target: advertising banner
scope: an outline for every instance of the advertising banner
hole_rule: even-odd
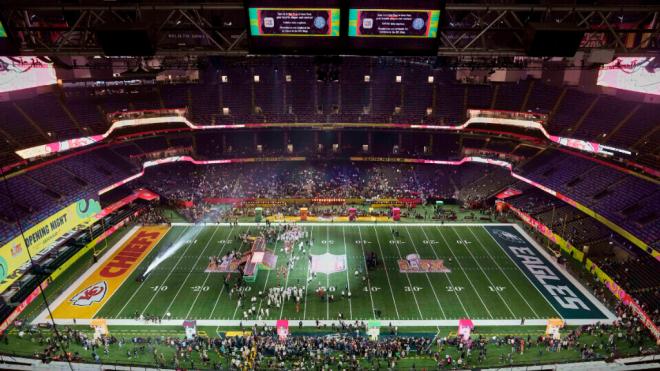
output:
[[[495,197],[500,200],[519,195],[522,193],[521,191],[512,187],[508,187],[508,188],[501,192],[496,195]]]
[[[551,336],[553,339],[558,340],[560,339],[560,331],[564,326],[564,321],[560,319],[556,318],[550,318],[552,319],[548,319],[546,327],[545,335],[547,336]]]
[[[26,249],[29,248],[32,255],[38,255],[41,251],[63,235],[78,226],[87,222],[101,211],[100,203],[93,199],[80,200],[66,207],[29,229],[25,233],[25,242],[22,236],[18,236],[0,248],[0,292],[9,287],[16,279],[20,278],[19,274],[13,278],[8,278],[11,274],[22,266],[29,262],[29,256]]]
[[[0,324],[0,334],[3,334],[12,323],[25,309],[31,303],[35,300],[48,285],[48,281],[44,281],[38,286],[35,289],[20,305],[16,307],[12,313]]]
[[[581,262],[584,260],[584,253],[570,244],[559,235],[555,233],[549,228],[528,214],[516,208],[509,204],[507,204],[508,208],[512,210],[519,218],[542,234],[552,242],[559,246],[563,250],[570,254],[575,259]]]
[[[289,334],[289,324],[288,320],[284,319],[280,320],[277,320],[276,325],[277,333],[280,340],[282,341],[286,340]]]
[[[472,320],[468,319],[461,319],[459,320],[458,329],[458,334],[460,338],[461,336],[462,341],[467,341],[470,339],[471,331],[473,330],[474,326]]]

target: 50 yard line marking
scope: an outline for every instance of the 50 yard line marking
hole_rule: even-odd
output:
[[[326,296],[326,319],[329,320],[329,277],[330,273],[326,273],[326,291],[327,289]],[[326,229],[326,254],[329,253],[329,226],[327,226]]]
[[[290,254],[287,254],[285,249],[285,256],[289,255],[291,255],[286,258],[288,258],[287,263],[287,270],[284,288],[285,292],[288,287],[288,282],[293,264],[293,258],[295,254],[295,247],[296,249],[295,243],[292,243],[291,252]],[[283,318],[283,312],[285,304],[284,300],[282,300],[281,308],[279,318]],[[284,291],[282,294],[282,298],[284,299]],[[283,240],[283,245],[287,242]],[[303,235],[304,237],[304,232]],[[295,296],[294,299],[295,301]]]
[[[455,259],[461,270],[469,282],[486,311],[492,320],[494,318],[492,314],[486,305],[478,291],[466,272],[463,268],[459,261],[457,257],[454,253],[439,227],[436,225],[435,227],[436,229],[447,246],[450,252]]]
[[[271,271],[273,269],[269,270],[268,271],[262,292],[264,293],[264,296],[267,296],[267,291],[266,289]],[[256,311],[254,315],[256,317],[260,311],[261,308],[263,303],[263,297],[262,297],[259,302],[259,306]],[[276,239],[273,250],[277,255],[277,246],[278,240]],[[284,305],[284,299],[282,294],[281,301],[282,299],[281,306],[282,308]],[[234,316],[234,318],[236,313],[235,311]],[[284,242],[283,240],[283,244],[284,246]]]
[[[348,270],[348,258],[346,240],[344,226],[342,226],[342,231],[346,261],[346,267],[345,267],[347,282],[347,286],[348,292],[351,292],[350,285],[350,278]],[[349,296],[349,307],[350,319],[352,320],[353,316],[352,311],[352,294],[350,298]],[[375,315],[375,310],[373,304],[373,297],[372,300],[372,309]],[[370,294],[371,296],[371,291]]]
[[[523,295],[520,292],[516,285],[512,281],[508,275],[491,255],[486,247],[479,238],[474,232],[471,228],[467,228],[470,232],[490,258],[495,264],[500,271],[518,294],[532,311],[536,317],[536,318],[540,318],[538,314]],[[508,257],[509,254],[503,253]]]
[[[199,260],[204,254],[204,253],[210,244],[219,228],[217,226],[213,231],[212,235],[207,241],[201,253],[197,257],[191,268],[188,272],[183,282],[179,287],[174,297],[170,302],[163,314],[164,317],[168,312],[175,301],[188,279],[190,275],[197,265]]]
[[[447,318],[445,314],[444,310],[437,295],[433,285],[427,272],[425,275],[430,286],[437,303],[441,311],[443,318],[445,319]],[[411,242],[415,251],[421,259],[421,255],[419,255],[419,251],[417,250],[416,246],[407,226],[405,228]]]
[[[311,269],[311,261],[307,258],[303,259],[308,262],[307,263],[307,268],[305,280],[305,288],[304,293],[305,299],[304,301],[303,320],[306,320],[307,301],[308,293],[308,289],[309,277]],[[314,226],[310,226],[309,242],[313,242],[313,236]],[[310,243],[309,247],[308,245],[309,252],[308,253],[311,257],[311,253],[313,244],[311,243]]]
[[[494,288],[495,286],[490,277],[483,269],[481,265],[477,259],[472,253],[471,248],[470,250],[466,245],[465,248],[473,259],[477,265],[479,269],[486,278],[490,285]],[[505,305],[508,310],[513,317],[516,318],[516,316],[505,299],[504,299],[499,291],[495,290],[495,292],[500,299]],[[455,227],[449,227],[452,231],[457,237],[462,239],[461,235],[453,228]]]
[[[222,252],[223,252],[227,244],[227,242],[230,238],[234,230],[234,227],[232,226],[228,234],[224,239],[224,244],[223,242],[222,247],[218,255],[218,256],[222,256]],[[197,301],[199,297],[203,290],[199,290],[185,317],[187,319],[189,316]],[[206,275],[204,282],[203,281],[202,286],[203,288],[206,284],[211,274],[209,271]],[[222,288],[224,289],[224,284],[223,282]],[[210,240],[212,240],[212,236]]]

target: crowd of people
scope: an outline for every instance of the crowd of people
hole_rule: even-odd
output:
[[[144,179],[140,179],[140,185],[148,187],[171,199],[200,201],[211,198],[235,198],[239,197],[266,198],[365,198],[425,198],[429,197],[452,198],[462,185],[470,183],[478,177],[483,169],[472,166],[459,172],[450,172],[437,166],[392,164],[380,165],[352,163],[345,163],[276,163],[271,166],[260,164],[231,164],[220,166],[195,166],[176,164],[148,170]]]
[[[238,336],[221,336],[217,337],[195,336],[191,338],[171,336],[136,337],[128,338],[112,336],[91,337],[86,333],[70,327],[60,328],[58,334],[35,327],[19,329],[18,337],[29,337],[31,342],[42,347],[33,356],[44,361],[57,360],[82,361],[91,359],[101,364],[111,354],[124,354],[126,364],[137,358],[152,358],[153,364],[162,367],[198,369],[321,369],[325,367],[344,369],[395,369],[406,360],[423,360],[434,363],[438,368],[478,367],[486,361],[489,353],[497,354],[499,364],[507,366],[514,363],[514,357],[532,352],[540,362],[545,354],[566,351],[578,352],[580,360],[610,359],[620,355],[620,348],[625,345],[640,355],[656,352],[657,348],[648,342],[649,334],[634,316],[621,305],[616,311],[619,318],[613,325],[595,324],[580,326],[562,334],[561,340],[543,335],[537,336],[527,335],[483,336],[476,331],[468,340],[454,336],[401,336],[398,328],[390,324],[381,328],[381,336],[377,339],[368,338],[366,323],[358,321],[339,321],[330,328],[322,327],[327,332],[314,335],[290,335],[283,339],[279,337],[274,327],[255,325],[251,328],[243,329]],[[72,345],[81,350],[72,351]]]
[[[163,209],[154,205],[150,205],[141,209],[141,213],[137,217],[135,220],[136,223],[143,224],[169,224],[171,220],[165,213]]]

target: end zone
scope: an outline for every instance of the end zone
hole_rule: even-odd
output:
[[[54,309],[52,313],[54,319],[92,319],[103,306],[130,276],[150,252],[166,234],[170,227],[165,226],[147,226],[145,227],[135,227],[114,246],[101,260],[95,269],[90,269],[53,303]],[[42,322],[47,320],[47,312],[43,311],[35,320],[35,322]]]
[[[543,294],[547,290],[539,289],[539,285],[543,287],[544,279],[552,280],[552,274],[546,274],[542,272],[535,272],[543,278],[537,282],[529,276],[532,272],[521,267],[521,262],[513,259],[511,255],[502,245],[486,226],[483,226],[491,236],[523,272],[558,312],[568,325],[577,325],[585,322],[594,323],[598,322],[605,323],[612,323],[618,318],[597,299],[563,267],[561,267],[551,255],[532,238],[525,231],[520,225],[515,224],[511,227],[519,233],[534,250],[539,253],[545,262],[550,264],[566,281],[563,283],[567,286],[550,287],[548,292],[551,297],[553,293],[558,295],[566,290],[574,296],[586,299],[587,310],[567,311],[565,306],[557,305],[566,300],[552,301],[548,299],[548,295]],[[599,312],[601,313],[590,317],[589,312]],[[577,293],[569,291],[571,286],[576,289]]]

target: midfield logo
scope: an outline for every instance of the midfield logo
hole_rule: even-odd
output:
[[[440,259],[422,259],[416,254],[409,254],[403,259],[398,260],[399,270],[402,273],[448,273],[452,271],[444,266],[444,261]]]
[[[100,281],[84,289],[70,299],[73,305],[80,306],[89,306],[94,303],[102,301],[105,296],[107,292],[107,285],[105,281]]]

